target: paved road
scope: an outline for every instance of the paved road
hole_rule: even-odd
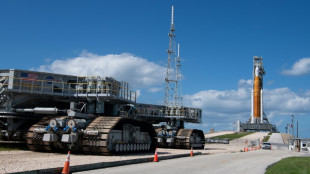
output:
[[[271,135],[269,140],[267,141],[270,142],[272,144],[284,144],[281,134],[282,133],[272,133],[272,135]]]
[[[245,173],[258,174],[262,174],[265,172],[265,168],[269,165],[280,160],[280,159],[291,156],[296,156],[305,155],[310,156],[310,153],[303,153],[293,152],[289,151],[283,146],[274,145],[276,150],[262,150],[250,152],[236,153],[229,153],[210,155],[205,155],[190,157],[168,160],[161,161],[157,163],[153,162],[131,165],[108,168],[83,172],[79,173],[92,173],[96,174],[103,173],[124,174],[139,173],[146,173],[150,174],[167,173],[175,174],[184,173],[188,173],[203,174],[207,173],[220,174],[224,173],[235,174]]]
[[[267,141],[272,144],[273,149],[278,150],[282,150],[280,149],[284,150],[288,149],[288,146],[285,144],[284,143],[282,138],[281,133],[272,133],[272,135],[271,135],[269,140]]]

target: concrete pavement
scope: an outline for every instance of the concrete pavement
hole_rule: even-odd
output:
[[[79,174],[90,173],[90,172],[95,174],[104,173],[122,174],[135,173],[146,173],[150,174],[167,173],[174,174],[185,173],[206,174],[204,173],[220,174],[224,173],[237,174],[244,173],[259,174],[263,174],[267,166],[278,161],[283,158],[291,156],[297,156],[304,155],[303,153],[293,152],[286,150],[257,150],[259,151],[236,153],[226,153],[211,155],[207,155],[183,158],[161,161],[157,163],[154,162],[139,164],[101,169],[84,172],[80,172]]]
[[[269,143],[274,144],[284,144],[281,134],[282,133],[272,133],[272,135],[271,135],[269,140],[268,141]]]
[[[273,133],[270,138],[273,148],[272,150],[261,150],[249,152],[224,153],[218,154],[206,155],[191,157],[167,160],[156,163],[153,162],[140,164],[130,165],[89,171],[85,172],[79,172],[79,174],[88,173],[90,172],[95,174],[98,173],[113,173],[117,174],[140,173],[156,174],[161,173],[168,173],[172,174],[187,173],[203,174],[208,173],[219,174],[226,173],[235,174],[246,173],[257,174],[261,174],[265,173],[265,169],[270,165],[284,158],[292,156],[310,156],[310,153],[300,153],[288,150],[282,139],[281,134]],[[251,138],[257,139],[253,134]],[[238,141],[243,143],[243,139],[241,142],[240,138]],[[261,135],[263,134],[256,134],[256,136]],[[249,137],[245,138],[246,139],[251,139]]]

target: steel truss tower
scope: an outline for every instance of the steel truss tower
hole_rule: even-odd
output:
[[[175,35],[174,14],[174,8],[172,5],[171,25],[169,35],[168,33],[169,39],[169,49],[167,50],[168,56],[167,70],[166,74],[165,83],[165,97],[164,104],[166,107],[166,112],[170,112],[165,114],[167,115],[172,116],[179,116],[181,107],[182,107],[182,98],[181,87],[180,83],[182,76],[180,71],[181,63],[179,53],[179,43],[178,46],[178,51],[176,55],[175,46]]]

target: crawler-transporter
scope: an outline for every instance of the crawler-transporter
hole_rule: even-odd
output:
[[[12,69],[0,70],[0,135],[1,141],[26,141],[28,148],[34,151],[65,151],[69,149],[81,152],[95,154],[115,154],[130,152],[140,152],[153,151],[157,147],[186,148],[203,148],[205,139],[202,131],[194,129],[184,129],[184,122],[201,123],[201,109],[184,107],[176,113],[173,108],[169,108],[162,105],[156,105],[136,103],[136,93],[129,90],[128,83],[119,81],[108,77],[85,77]]]

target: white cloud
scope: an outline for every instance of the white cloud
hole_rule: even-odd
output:
[[[82,53],[77,57],[69,58],[65,60],[54,60],[51,64],[45,65],[40,66],[37,70],[41,71],[57,73],[72,75],[85,76],[102,76],[113,77],[120,81],[124,81],[128,82],[131,88],[139,89],[144,88],[155,88],[164,82],[165,72],[166,68],[153,62],[151,62],[143,58],[132,55],[127,53],[119,54],[98,55],[86,51],[82,51]]]
[[[267,82],[267,85],[272,85],[274,82],[274,80],[271,80]]]
[[[139,98],[141,95],[141,90],[136,90],[136,98]]]
[[[155,93],[163,90],[161,89],[163,88],[157,87],[152,87],[154,88],[149,88],[148,91],[149,92]]]
[[[238,83],[239,86],[238,90],[226,90],[222,91],[214,90],[209,90],[201,91],[195,94],[191,95],[184,95],[184,102],[194,107],[202,108],[207,113],[212,113],[212,115],[222,116],[226,116],[232,114],[237,114],[244,115],[247,111],[247,107],[251,108],[250,107],[250,92],[251,80],[245,80],[241,79]]]
[[[245,80],[241,79],[238,83],[238,89],[234,90],[225,90],[221,91],[217,90],[206,90],[198,92],[192,95],[184,95],[184,101],[185,105],[201,108],[203,111],[203,124],[207,124],[211,126],[217,125],[217,130],[232,130],[234,126],[233,124],[236,120],[240,120],[242,122],[248,121],[249,116],[251,111],[251,98],[252,80]],[[288,88],[278,88],[276,89],[264,90],[264,94],[263,98],[264,104],[264,111],[267,115],[268,119],[274,124],[276,124],[272,122],[274,116],[288,116],[292,114],[297,115],[305,115],[310,112],[310,93],[308,90],[301,93],[297,93],[292,91]],[[278,126],[284,122],[280,120],[277,124]]]
[[[279,127],[283,124],[285,120],[284,119],[280,119],[279,121],[274,124],[278,127]]]
[[[274,114],[281,115],[289,115],[293,113],[296,114],[302,115],[307,113],[310,112],[310,99],[309,95],[304,95],[304,93],[298,94],[292,91],[288,88],[276,88],[278,89],[266,90],[265,89],[264,96],[264,107],[266,112],[273,112]]]
[[[294,63],[294,64],[291,68],[291,69],[284,70],[283,69],[282,74],[287,75],[291,75],[295,76],[302,75],[310,73],[310,58],[303,58]]]
[[[252,80],[248,80],[240,79],[238,83],[238,87],[241,88],[251,88],[253,83],[253,81]]]

